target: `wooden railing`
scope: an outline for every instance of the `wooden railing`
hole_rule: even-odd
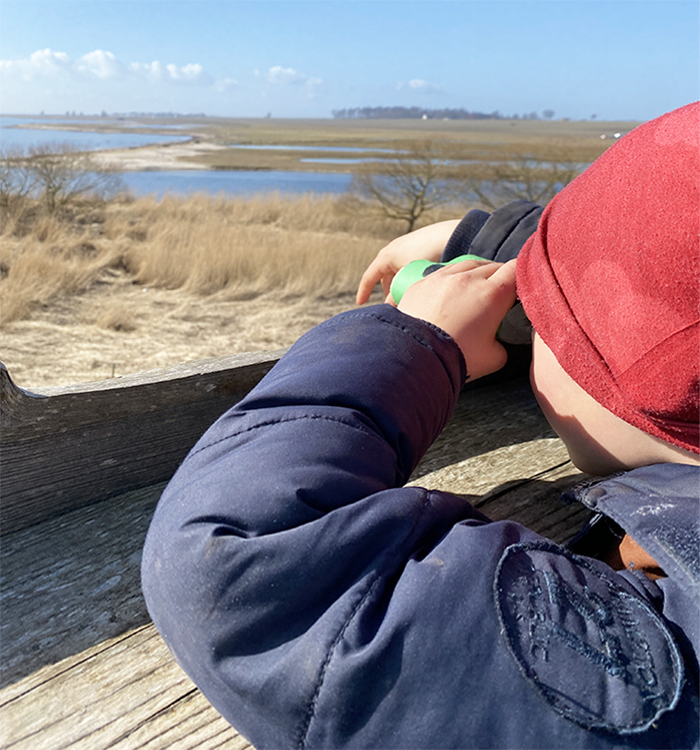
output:
[[[150,519],[163,487],[191,447],[211,423],[252,388],[275,363],[281,351],[211,360],[97,383],[50,389],[35,395],[16,387],[5,368],[0,368],[1,486],[0,494],[2,590],[1,621],[0,747],[15,750],[50,750],[81,747],[85,750],[188,747],[245,749],[252,747],[212,709],[172,659],[150,621],[140,591],[140,552]],[[561,543],[572,537],[588,513],[580,506],[561,503],[560,492],[581,478],[539,411],[526,380],[515,380],[463,392],[455,415],[414,473],[412,483],[458,493],[493,519],[512,518]]]
[[[59,514],[123,492],[151,485],[169,478],[192,446],[214,420],[252,388],[274,364],[283,352],[247,354],[180,365],[172,368],[82,385],[47,389],[40,395],[17,388],[5,366],[0,363],[0,464],[2,471],[0,490],[0,533],[7,534]]]

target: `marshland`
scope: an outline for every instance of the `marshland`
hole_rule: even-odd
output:
[[[90,157],[91,168],[112,181],[117,170],[212,170],[239,175],[246,172],[356,173],[352,191],[338,194],[271,192],[260,194],[202,193],[139,195],[112,182],[109,190],[86,190],[48,204],[45,189],[20,189],[6,180],[8,169],[29,155],[5,152],[1,196],[0,274],[2,358],[18,385],[28,389],[105,379],[191,360],[286,347],[313,325],[354,305],[354,292],[363,270],[382,246],[408,228],[462,215],[475,206],[491,209],[519,194],[543,202],[611,144],[614,133],[631,129],[634,123],[503,120],[219,120],[211,117],[183,122],[140,120],[106,122],[97,117],[32,124],[37,135],[93,131],[173,133],[167,126],[180,125],[177,132],[190,140],[168,144],[96,151]],[[410,220],[390,213],[361,184],[379,174],[385,187],[395,168],[412,170],[425,157],[436,170],[432,177],[458,187]]]

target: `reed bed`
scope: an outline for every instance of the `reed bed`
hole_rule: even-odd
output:
[[[106,268],[118,266],[121,262],[121,254],[118,245],[105,238],[93,238],[90,232],[66,226],[55,217],[45,217],[38,220],[32,228],[19,236],[13,236],[6,228],[0,240],[0,323],[4,325],[14,320],[26,318],[35,306],[48,304],[58,296],[80,293],[93,283]]]
[[[62,295],[78,294],[103,281],[109,269],[129,277],[134,284],[180,290],[199,295],[221,294],[224,298],[247,299],[272,291],[281,298],[297,297],[322,298],[354,291],[363,270],[381,247],[402,230],[397,223],[369,212],[359,213],[337,197],[307,195],[290,198],[275,194],[245,199],[231,199],[199,195],[180,198],[117,200],[104,204],[85,204],[52,216],[43,215],[37,206],[29,204],[4,217],[0,246],[0,325],[27,317],[37,305],[47,305]],[[430,216],[430,221],[453,216],[463,211],[463,207]]]

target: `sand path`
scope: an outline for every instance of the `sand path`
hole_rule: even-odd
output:
[[[145,287],[133,284],[130,277],[110,270],[100,281],[80,296],[60,298],[44,309],[36,310],[29,319],[9,323],[0,333],[2,344],[1,357],[17,386],[38,392],[44,387],[94,381],[173,365],[177,363],[250,351],[276,350],[290,345],[307,330],[328,317],[355,306],[352,294],[314,302],[303,298],[280,300],[270,294],[247,300],[226,299],[222,294],[202,298],[180,291]],[[133,330],[114,330],[97,323],[110,311],[115,319],[129,323]]]

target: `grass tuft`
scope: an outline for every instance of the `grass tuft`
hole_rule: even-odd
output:
[[[137,330],[137,325],[133,313],[126,304],[119,302],[115,302],[104,309],[95,322],[99,327],[112,330],[119,332],[129,333]]]

